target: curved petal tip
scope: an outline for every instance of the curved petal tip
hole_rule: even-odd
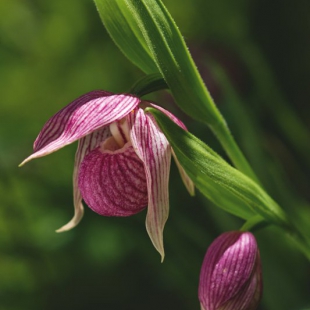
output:
[[[151,241],[153,245],[160,255],[161,257],[161,263],[163,263],[165,256],[165,254],[163,242],[163,236],[156,236],[152,235],[147,226],[147,231],[151,240]]]
[[[36,157],[32,155],[36,155],[34,154],[33,154],[29,156],[18,165],[18,167],[21,167],[28,162],[35,158]]]
[[[84,209],[82,205],[81,206],[81,207],[77,209],[75,209],[75,213],[72,219],[66,224],[60,228],[55,231],[58,233],[64,232],[70,230],[78,225],[82,218],[84,214]]]

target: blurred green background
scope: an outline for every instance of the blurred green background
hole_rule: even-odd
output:
[[[212,240],[223,231],[238,229],[243,222],[212,205],[199,192],[194,199],[187,194],[173,163],[170,184],[170,216],[165,229],[166,258],[163,264],[150,242],[144,227],[145,211],[130,218],[104,218],[87,209],[80,225],[70,232],[58,234],[54,231],[70,220],[73,214],[71,178],[76,145],[71,145],[56,153],[18,168],[18,164],[32,152],[32,143],[46,120],[65,105],[83,93],[96,89],[126,92],[142,74],[118,50],[105,32],[92,0],[1,0],[0,5],[0,89],[1,93],[0,120],[0,310],[105,309],[115,310],[148,309],[198,309],[197,288],[200,268],[205,251]],[[237,140],[269,193],[290,213],[300,221],[305,234],[310,234],[310,194],[309,187],[310,165],[309,123],[310,67],[310,2],[305,0],[290,1],[268,0],[164,0],[187,41],[205,81]],[[310,308],[310,269],[308,261],[298,252],[283,233],[271,227],[256,233],[262,257],[264,281],[264,296],[259,310],[298,310]],[[180,116],[192,132],[225,157],[214,137],[206,127],[193,121],[180,112],[165,92],[148,96]],[[213,70],[215,61],[224,71]]]

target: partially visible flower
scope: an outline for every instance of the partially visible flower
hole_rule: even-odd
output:
[[[262,294],[262,277],[260,256],[258,247],[254,236],[249,232],[232,231],[224,233],[214,240],[208,249],[201,269],[198,294],[202,310],[254,310],[258,307]]]
[[[158,106],[129,94],[115,94],[104,91],[92,91],[80,97],[65,107],[47,121],[34,143],[34,153],[23,161],[21,165],[33,159],[47,155],[75,141],[79,141],[75,159],[73,178],[73,186],[75,214],[70,222],[57,231],[60,232],[68,230],[76,226],[83,216],[82,198],[92,210],[101,215],[108,216],[129,216],[141,211],[148,205],[146,227],[151,240],[158,251],[164,258],[163,239],[163,229],[168,216],[169,208],[168,185],[170,168],[171,154],[174,156],[182,178],[190,193],[194,194],[194,186],[175,156],[168,141],[157,125],[151,114],[143,112],[145,107],[150,106],[159,110],[165,114],[181,127],[186,129],[183,123],[169,112]]]

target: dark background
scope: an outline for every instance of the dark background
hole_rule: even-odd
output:
[[[197,290],[200,266],[207,247],[216,236],[225,231],[240,228],[242,221],[213,206],[199,192],[194,199],[188,196],[173,163],[170,184],[170,216],[165,229],[166,258],[162,264],[145,231],[145,211],[130,218],[102,218],[86,208],[84,218],[78,227],[68,233],[56,234],[55,230],[70,220],[73,213],[71,180],[76,143],[45,158],[35,160],[18,169],[18,164],[32,152],[31,145],[46,120],[65,105],[83,93],[96,89],[118,92],[128,91],[142,73],[125,58],[112,42],[101,23],[93,2],[89,0],[1,0],[0,5],[0,200],[0,310],[105,309],[113,310],[150,309],[199,309]],[[305,233],[309,234],[310,208],[309,176],[310,160],[309,140],[310,46],[310,2],[306,0],[288,1],[268,0],[164,0],[178,25],[219,108],[224,115],[235,137],[268,191],[288,213],[297,216]],[[255,233],[261,252],[264,280],[264,294],[260,310],[302,310],[310,307],[310,270],[308,261],[296,249],[284,233],[273,226]],[[162,92],[149,97],[164,105],[182,118],[191,131],[224,156],[225,155],[208,128],[191,120],[179,111],[167,94]],[[224,69],[230,82],[226,83],[215,74],[212,65],[215,61]]]

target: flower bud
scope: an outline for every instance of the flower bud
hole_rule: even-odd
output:
[[[224,233],[214,240],[207,251],[203,263],[200,274],[199,289],[199,299],[202,310],[254,310],[257,308],[262,295],[262,280],[260,256],[257,244],[254,236],[249,232],[232,231]]]

